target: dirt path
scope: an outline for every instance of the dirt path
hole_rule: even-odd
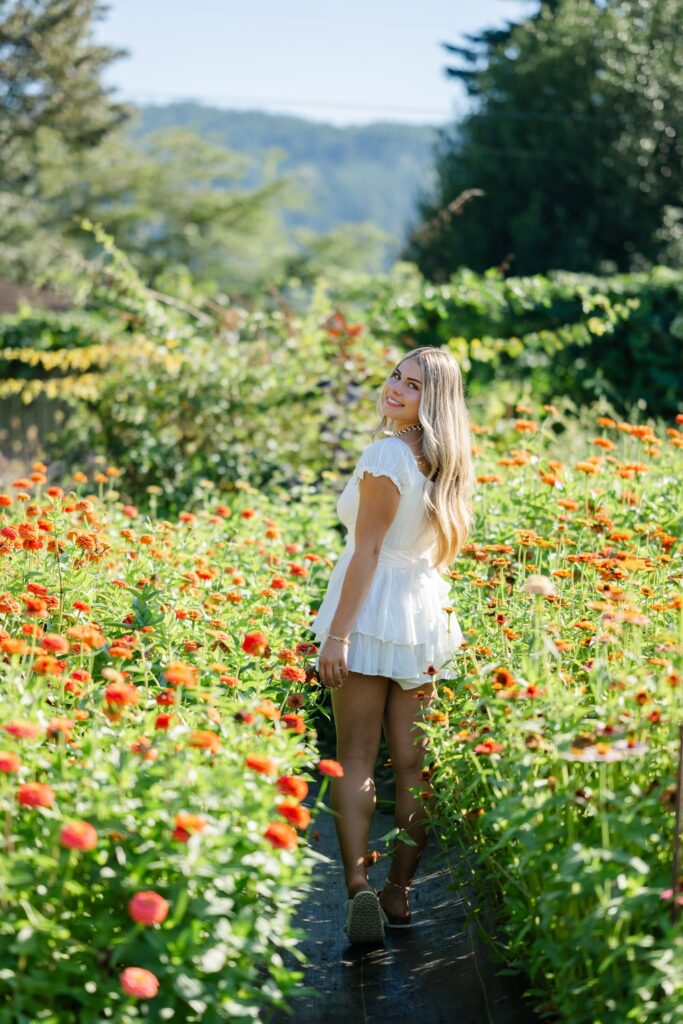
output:
[[[314,885],[295,922],[309,934],[301,947],[309,959],[304,982],[307,989],[293,1003],[294,1016],[277,1015],[274,1024],[284,1024],[288,1019],[296,1024],[494,1024],[535,1024],[537,1019],[521,1001],[522,981],[495,973],[502,965],[494,963],[487,947],[466,922],[463,896],[448,888],[451,877],[434,840],[429,842],[410,896],[414,925],[410,932],[388,932],[384,948],[350,947],[343,931],[345,893],[332,814],[320,814],[316,823],[321,839],[316,848],[328,858],[316,871]],[[370,848],[380,848],[377,838],[387,833],[393,825],[388,813],[376,812]],[[387,865],[384,858],[370,872],[370,881],[378,888],[382,886]]]

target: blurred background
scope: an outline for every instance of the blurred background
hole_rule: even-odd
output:
[[[525,403],[548,404],[576,416],[598,407],[620,416],[671,416],[680,408],[683,257],[683,53],[679,44],[683,0],[490,0],[313,4],[311,0],[140,0],[0,0],[0,483],[45,457],[57,473],[112,462],[123,469],[122,487],[132,500],[182,505],[207,478],[227,491],[244,478],[265,489],[319,478],[331,466],[343,474],[375,419],[374,394],[393,362],[416,344],[447,345],[463,366],[474,416],[499,416]]]

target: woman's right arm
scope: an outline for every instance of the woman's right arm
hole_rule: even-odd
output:
[[[367,473],[359,478],[359,506],[355,527],[354,552],[347,567],[336,611],[329,628],[329,633],[347,638],[367,596],[376,569],[383,540],[397,513],[400,499],[400,493],[395,483],[387,476],[375,476]],[[320,649],[318,670],[321,683],[331,689],[342,685],[348,673],[345,644],[338,640],[327,638]]]

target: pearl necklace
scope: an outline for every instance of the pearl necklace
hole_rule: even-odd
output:
[[[397,437],[405,433],[416,429],[423,430],[422,424],[418,424],[412,425],[395,432],[392,432],[392,436]]]

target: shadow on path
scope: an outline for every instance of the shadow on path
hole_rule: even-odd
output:
[[[292,1003],[293,1017],[280,1013],[273,1018],[274,1024],[283,1024],[290,1019],[298,1024],[419,1024],[534,1024],[537,1019],[522,1001],[523,979],[495,974],[503,966],[494,962],[490,951],[467,923],[464,900],[448,886],[452,878],[435,840],[431,837],[410,894],[414,925],[408,932],[387,931],[384,947],[350,946],[344,933],[346,895],[332,814],[321,813],[316,822],[321,837],[316,849],[327,858],[316,870],[311,891],[299,910],[294,924],[306,931],[307,937],[299,946],[308,958],[302,992]],[[378,838],[393,828],[390,816],[378,809],[374,818],[370,848],[378,848]],[[385,857],[369,871],[371,884],[381,889],[388,861]]]

